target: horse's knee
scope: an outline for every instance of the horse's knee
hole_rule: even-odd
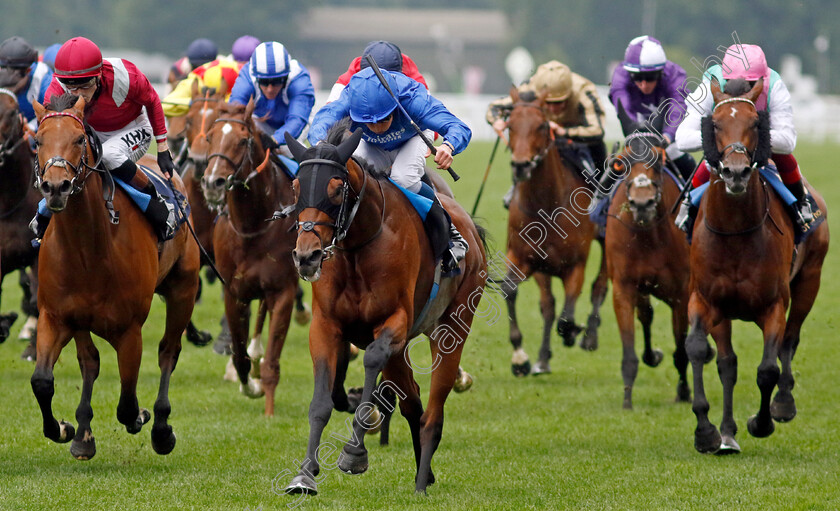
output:
[[[697,361],[705,359],[708,346],[706,339],[706,335],[698,329],[692,329],[686,340],[685,345],[686,354],[690,361]]]
[[[46,374],[36,369],[31,378],[31,386],[36,397],[39,401],[52,399],[54,392],[54,377]]]
[[[390,336],[383,335],[378,339],[370,344],[365,351],[363,362],[363,364],[366,370],[382,371],[390,356]]]

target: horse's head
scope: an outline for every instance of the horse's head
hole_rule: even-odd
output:
[[[510,93],[513,103],[513,108],[508,119],[509,141],[511,152],[511,163],[514,181],[518,182],[530,179],[532,173],[540,164],[550,149],[553,139],[553,134],[545,114],[545,93],[536,96],[529,92],[521,95],[516,88],[512,87]]]
[[[183,133],[187,150],[187,160],[193,164],[196,179],[200,179],[206,169],[209,152],[209,141],[208,132],[220,114],[220,106],[224,103],[227,90],[227,83],[222,78],[222,86],[217,89],[207,88],[199,89],[197,81],[193,83],[190,106],[187,114],[183,116],[184,122]]]
[[[314,147],[306,148],[287,133],[286,138],[287,146],[300,164],[297,176],[293,184],[296,200],[298,235],[296,245],[292,254],[295,265],[301,278],[308,281],[316,281],[320,278],[322,262],[329,257],[336,244],[344,239],[364,191],[364,184],[358,192],[351,187],[350,168],[364,175],[364,171],[350,157],[361,139],[362,132],[360,128],[337,146],[324,141]]]
[[[663,140],[655,133],[643,131],[638,131],[628,136],[625,142],[625,147],[622,153],[610,161],[614,173],[625,176],[623,183],[627,200],[627,206],[632,214],[634,222],[641,227],[648,227],[655,221],[660,213],[663,189],[663,168],[666,156],[663,146]]]
[[[91,168],[88,163],[88,156],[90,149],[83,119],[85,100],[70,93],[57,97],[53,96],[47,108],[36,102],[32,103],[39,122],[39,128],[35,138],[37,150],[36,165],[36,184],[47,202],[47,207],[54,212],[62,211],[66,206],[68,197],[73,193],[80,191]]]
[[[727,84],[725,90],[721,91],[717,80],[712,80],[711,89],[715,104],[712,114],[702,120],[703,149],[705,158],[711,166],[711,171],[722,179],[725,184],[727,194],[738,196],[744,193],[755,168],[765,165],[770,155],[769,122],[768,111],[758,112],[755,105],[755,101],[763,90],[764,82],[762,77],[750,88],[748,82],[741,80],[730,80]]]
[[[24,134],[23,129],[23,125],[16,96],[13,91],[4,88],[0,88],[0,168],[4,165],[6,160],[17,148],[23,140]]]
[[[229,190],[236,186],[244,185],[268,164],[268,153],[264,151],[258,129],[251,118],[254,108],[253,98],[246,106],[235,104],[219,103],[219,116],[212,124],[206,137],[208,145],[207,167],[201,183],[205,198],[211,207],[220,208],[224,205]]]

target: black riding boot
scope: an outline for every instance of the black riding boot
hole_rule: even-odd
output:
[[[449,233],[450,249],[443,253],[442,266],[443,272],[448,274],[458,269],[459,264],[469,249],[469,245],[449,218]],[[440,203],[438,198],[431,187],[425,183],[421,183],[420,191],[416,192],[420,195],[433,201],[436,207],[440,208],[444,215],[448,216]]]
[[[811,205],[807,200],[807,192],[804,185],[804,181],[800,179],[801,180],[785,185],[798,201],[792,205],[794,218],[796,222],[800,227],[804,227],[814,221],[814,217]]]
[[[618,180],[618,177],[610,166],[605,166],[604,171],[596,186],[595,195],[593,202],[598,203],[604,198],[611,194]]]
[[[152,225],[153,229],[161,240],[165,240],[169,239],[174,235],[175,215],[169,204],[160,196],[151,181],[141,191],[150,196],[150,201],[146,210],[145,215]]]
[[[683,155],[673,161],[683,180],[688,180],[694,171],[696,166],[696,162],[692,156],[688,153],[684,153]]]

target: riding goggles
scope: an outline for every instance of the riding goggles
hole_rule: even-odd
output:
[[[647,72],[631,73],[632,80],[635,82],[654,82],[659,80],[661,76],[661,71],[649,71]]]

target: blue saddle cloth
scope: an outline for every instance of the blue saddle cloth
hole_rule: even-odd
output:
[[[624,182],[624,180],[616,182],[609,194],[603,197],[594,207],[590,212],[590,220],[598,226],[600,235],[604,236],[609,208],[612,200],[618,189],[620,184]],[[664,167],[663,171],[680,189],[683,185],[682,179],[672,172],[668,167]]]
[[[180,226],[186,222],[191,210],[190,206],[184,195],[176,189],[170,187],[167,181],[161,177],[149,168],[138,164],[138,168],[144,172],[154,186],[157,192],[168,204],[168,208],[171,212],[169,221],[167,223],[167,229],[172,235],[164,237],[160,231],[159,236],[164,240],[172,238]],[[114,180],[141,210],[145,213],[149,205],[151,197],[119,179],[115,177]],[[158,226],[153,226],[157,232]]]
[[[797,200],[794,195],[790,192],[781,179],[776,166],[772,164],[769,164],[759,170],[761,176],[767,184],[769,184],[786,206],[788,211],[791,215],[795,214]],[[797,223],[794,217],[794,224],[795,234],[794,243],[797,244],[806,239],[815,229],[819,225],[825,220],[825,216],[811,194],[807,193],[806,200],[810,203],[812,211],[814,215],[814,221],[807,225],[801,228]],[[695,208],[699,208],[703,196],[709,186],[710,182],[707,182],[688,193],[692,204]],[[689,235],[689,242],[692,240]]]

